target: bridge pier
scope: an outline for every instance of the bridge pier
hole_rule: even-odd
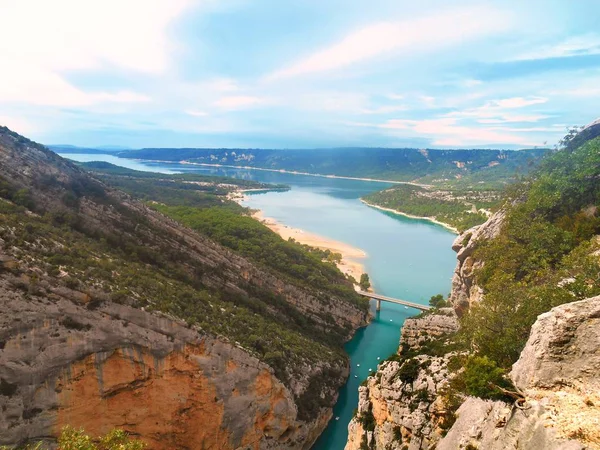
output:
[[[379,299],[377,299],[376,304],[376,311],[380,311],[381,309],[381,300]]]

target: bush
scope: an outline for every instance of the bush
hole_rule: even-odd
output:
[[[504,370],[496,365],[496,363],[485,356],[481,357],[477,356],[472,356],[466,361],[465,370],[463,374],[466,394],[486,399],[501,399],[504,397],[498,387],[508,387],[508,384],[504,377]]]
[[[401,366],[396,375],[399,379],[405,383],[410,383],[414,382],[417,378],[419,373],[420,368],[420,364],[418,360],[413,358],[408,360]]]
[[[429,305],[435,308],[438,308],[445,307],[447,304],[442,294],[438,294],[433,296],[432,296],[429,301]]]
[[[62,432],[59,438],[59,450],[142,450],[146,448],[146,444],[141,441],[130,439],[126,432],[122,430],[116,429],[104,436],[98,439],[94,439],[88,435],[81,429],[77,430],[71,427],[65,427]]]

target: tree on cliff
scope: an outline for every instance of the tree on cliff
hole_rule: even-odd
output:
[[[364,273],[363,273],[360,278],[359,284],[361,289],[365,291],[369,289],[371,286],[370,280],[368,274]]]

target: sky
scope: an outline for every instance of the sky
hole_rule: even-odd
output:
[[[521,148],[555,144],[569,126],[587,124],[600,116],[600,0],[450,0],[29,0],[0,0],[0,124],[45,144],[69,144],[81,146],[168,147],[303,148],[340,147]]]

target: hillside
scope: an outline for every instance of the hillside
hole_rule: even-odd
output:
[[[158,148],[127,151],[116,153],[120,157],[170,161],[185,161],[202,164],[216,164],[302,172],[329,175],[395,180],[402,181],[437,182],[452,181],[464,178],[478,177],[473,182],[480,184],[488,183],[497,185],[513,179],[516,172],[525,173],[546,153],[545,149],[513,151],[493,150],[428,150],[406,149],[367,148],[312,149],[302,150],[240,149],[164,149]]]
[[[458,236],[454,243],[458,261],[452,284],[452,292],[447,302],[435,301],[437,311],[405,322],[398,353],[382,364],[360,389],[359,409],[351,424],[347,450],[369,448],[468,449],[600,448],[599,420],[600,360],[598,356],[600,292],[600,158],[600,125],[596,123],[565,139],[561,149],[548,155],[528,178],[509,188],[499,209],[484,223]]]
[[[341,346],[367,318],[367,303],[355,294],[349,281],[319,253],[280,239],[227,199],[227,194],[245,182],[200,179],[193,176],[150,175],[90,164],[91,173],[5,128],[0,128],[0,446],[41,440],[52,442],[64,425],[82,426],[93,435],[105,434],[117,425],[148,442],[152,448],[308,448],[325,425],[338,390],[348,374],[348,362]],[[211,228],[187,228],[181,211],[211,223]],[[240,248],[235,244],[242,234],[251,233],[252,248]],[[313,274],[312,282],[306,282],[306,271]],[[165,209],[174,219],[152,208]],[[268,256],[256,250],[268,249]]]

